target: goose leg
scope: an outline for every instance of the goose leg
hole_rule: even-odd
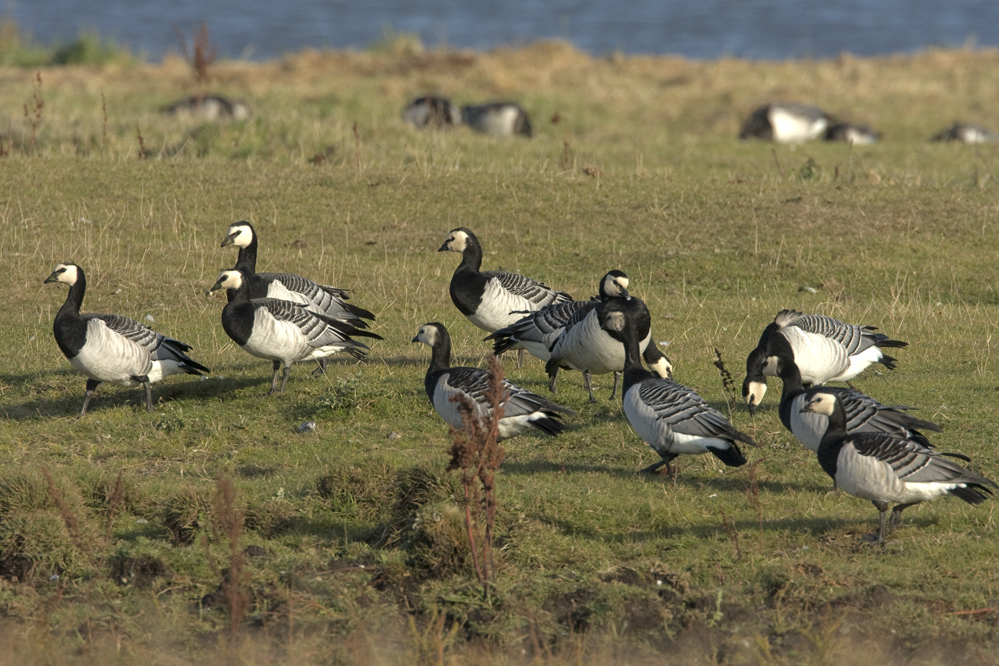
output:
[[[327,366],[327,359],[324,357],[316,359],[318,366],[313,372],[313,376],[325,374]]]
[[[524,349],[519,349],[517,359],[517,369],[520,370],[522,369],[525,351]]]
[[[888,525],[888,530],[893,530],[898,527],[901,521],[901,514],[903,510],[915,504],[915,502],[911,503],[897,505],[893,508]]]
[[[654,473],[659,469],[664,466],[667,468],[667,474],[676,478],[670,462],[675,459],[678,454],[672,454],[668,454],[659,461],[639,471],[638,474],[650,474]]]
[[[278,378],[281,367],[281,361],[273,361],[273,370],[272,383],[271,388],[268,395],[272,395],[278,392]]]
[[[144,388],[146,401],[146,409],[148,413],[154,411],[151,393],[151,384],[147,376],[142,376],[134,378],[138,381],[141,382]]]
[[[89,404],[97,388],[101,382],[93,379],[88,379],[86,384],[85,397],[79,416],[81,418],[86,414]]]
[[[875,501],[873,502],[879,513],[879,528],[876,543],[884,548],[887,530],[887,502]]]
[[[280,392],[284,392],[290,373],[290,364],[286,363],[284,367],[283,379],[281,385]]]
[[[584,373],[584,385],[588,392],[589,396],[589,403],[596,403],[597,401],[593,394],[591,383],[591,373],[587,369]]]
[[[548,388],[551,393],[556,393],[556,381],[558,372],[558,368],[556,365],[553,370],[549,376],[549,381]]]
[[[614,378],[613,388],[612,389],[612,393],[610,399],[613,400],[615,399],[616,392],[618,385],[619,379],[622,374],[623,373],[615,371],[613,374]]]

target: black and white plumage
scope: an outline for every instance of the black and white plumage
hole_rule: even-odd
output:
[[[681,454],[698,454],[711,453],[728,466],[742,466],[746,461],[738,446],[738,441],[756,447],[755,441],[749,436],[736,430],[722,414],[711,407],[693,390],[674,381],[656,376],[642,367],[634,312],[626,308],[616,299],[600,311],[600,325],[620,337],[626,354],[623,390],[623,409],[632,427],[647,444],[661,456],[662,460],[642,470],[642,474],[652,472],[664,465],[670,470],[670,462]]]
[[[211,371],[187,356],[190,346],[171,338],[166,337],[127,317],[111,314],[80,313],[87,285],[83,270],[76,264],[64,263],[57,266],[44,283],[62,282],[69,285],[69,292],[66,300],[55,317],[53,331],[59,348],[74,367],[88,377],[84,402],[80,413],[81,417],[85,415],[90,401],[98,385],[107,382],[129,387],[140,385],[144,386],[147,412],[153,410],[151,385],[170,375],[182,373],[200,375]]]
[[[464,316],[475,326],[490,333],[510,325],[522,318],[525,311],[535,311],[554,303],[573,300],[569,294],[555,290],[526,276],[504,271],[480,271],[483,253],[479,241],[469,229],[461,227],[451,230],[438,252],[449,251],[459,253],[463,256],[450,281],[449,292],[453,303]]]
[[[595,402],[591,385],[591,376],[595,374],[617,373],[623,371],[625,366],[625,351],[620,334],[601,326],[601,314],[611,303],[631,311],[640,340],[640,351],[645,352],[651,341],[651,317],[643,301],[630,295],[627,289],[630,281],[622,271],[610,271],[601,282],[601,300],[587,302],[587,307],[577,310],[553,339],[549,348],[550,357],[546,363],[546,371],[550,378],[549,389],[553,391],[559,368],[578,370],[584,373],[584,381],[589,394],[589,402]],[[615,376],[612,400],[616,392],[617,376]]]
[[[830,141],[840,141],[854,145],[870,145],[876,143],[880,138],[880,134],[876,131],[866,125],[846,122],[837,122],[829,126],[825,133],[825,140]]]
[[[350,298],[347,290],[320,284],[296,274],[284,273],[256,273],[258,236],[252,225],[244,220],[230,225],[220,247],[233,245],[240,249],[234,269],[242,272],[247,282],[249,298],[274,298],[299,303],[308,309],[346,322],[357,328],[364,329],[370,327],[366,320],[374,320],[375,316],[369,311],[346,302]]]
[[[363,358],[368,347],[350,336],[364,336],[376,339],[383,339],[372,332],[359,329],[346,322],[308,309],[299,303],[273,298],[250,298],[248,276],[237,270],[222,271],[211,291],[223,288],[235,291],[220,315],[223,327],[229,337],[248,353],[274,362],[270,394],[284,391],[289,377],[291,363],[311,359],[320,360],[340,351],[345,351],[356,358]],[[282,363],[284,367],[283,381],[278,389],[278,378]]]
[[[430,346],[432,350],[431,360],[425,378],[425,389],[434,408],[447,423],[456,428],[462,428],[461,416],[457,404],[451,400],[454,396],[463,395],[471,401],[480,416],[488,415],[490,407],[486,395],[491,385],[491,374],[485,370],[469,367],[450,367],[451,339],[446,327],[436,321],[422,325],[412,342],[421,342]],[[498,439],[503,440],[520,435],[533,429],[555,436],[564,431],[563,415],[575,415],[574,411],[554,403],[504,379],[503,384],[507,394],[501,403],[503,414],[498,425]]]
[[[792,358],[786,352],[768,357],[764,362],[764,372],[780,377],[783,385],[779,414],[782,423],[800,443],[813,452],[817,451],[822,440],[828,429],[829,420],[826,415],[814,412],[802,412],[801,408],[820,392],[833,394],[842,406],[846,416],[846,429],[847,433],[862,432],[882,432],[913,441],[918,446],[932,449],[932,444],[921,431],[943,432],[938,424],[917,418],[906,412],[904,407],[888,407],[863,393],[846,387],[816,387],[805,391],[800,373]]]
[[[186,115],[211,121],[224,119],[245,120],[251,115],[250,107],[244,102],[240,100],[233,100],[219,95],[206,94],[190,96],[182,99],[169,105],[161,111],[165,114],[179,116]]]
[[[423,128],[440,129],[456,126],[461,123],[461,110],[446,98],[430,95],[417,98],[405,107],[403,111],[403,120],[422,130]]]
[[[816,107],[799,103],[771,103],[758,108],[753,111],[742,127],[739,135],[739,139],[756,138],[774,141],[780,143],[799,143],[815,139],[824,135],[829,125],[829,118],[827,114]]]
[[[876,333],[876,327],[848,324],[824,315],[807,315],[794,310],[786,309],[779,312],[772,323],[765,328],[756,347],[747,357],[747,375],[743,384],[743,395],[751,413],[759,406],[766,392],[766,376],[761,369],[766,358],[774,354],[789,353],[797,366],[806,385],[817,385],[832,381],[847,381],[856,376],[873,363],[879,363],[890,369],[894,369],[896,359],[885,354],[882,348],[898,348],[907,346],[906,342],[890,339],[887,335]]]
[[[997,486],[993,481],[965,469],[949,458],[958,454],[942,453],[923,447],[912,441],[884,433],[859,432],[848,433],[846,429],[847,418],[842,404],[834,394],[820,390],[800,410],[828,416],[828,429],[818,449],[818,460],[824,471],[832,477],[840,489],[853,496],[871,500],[879,512],[878,543],[883,544],[888,531],[898,525],[902,511],[913,504],[934,499],[946,494],[952,494],[971,504],[979,504],[989,497]],[[889,522],[886,515],[889,503],[895,503]]]
[[[522,107],[512,102],[492,102],[487,104],[477,105],[468,105],[461,108],[461,122],[474,130],[494,137],[523,136],[528,138],[532,136],[532,128],[529,117]]]
[[[982,126],[973,124],[957,122],[952,125],[942,130],[931,137],[930,141],[939,142],[955,142],[969,144],[991,143],[999,140],[999,135],[992,131]]]

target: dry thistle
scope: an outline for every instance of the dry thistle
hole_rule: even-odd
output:
[[[730,373],[725,366],[722,356],[717,346],[715,350],[716,359],[713,363],[719,371],[723,384],[723,388],[730,406],[734,405],[736,398],[735,387],[735,383]]]
[[[44,105],[44,101],[41,95],[41,87],[42,81],[40,72],[36,72],[36,84],[33,88],[31,107],[26,102],[24,105],[24,116],[31,129],[30,141],[31,149],[31,153],[34,154],[36,149],[37,134],[37,130],[41,123]]]
[[[144,145],[144,140],[141,131],[137,124],[137,137],[139,146],[138,155],[138,159],[141,160],[146,157],[146,153]]]
[[[181,50],[193,70],[196,84],[200,87],[208,83],[211,77],[209,71],[210,66],[216,61],[218,51],[217,46],[211,42],[209,31],[205,21],[201,21],[199,28],[193,32],[193,52],[189,52],[186,39],[178,25],[174,24],[173,29],[180,42]]]
[[[498,442],[499,424],[507,394],[503,381],[502,367],[494,354],[490,360],[490,385],[485,397],[489,405],[489,414],[480,417],[472,401],[459,393],[451,399],[457,404],[462,420],[462,429],[451,428],[453,442],[448,470],[461,470],[465,499],[465,520],[473,562],[487,600],[490,594],[490,581],[495,570],[492,552],[495,521],[498,506],[496,496],[495,475],[503,460],[505,452]],[[481,543],[476,538],[483,512],[485,525]]]
[[[227,537],[229,548],[228,568],[223,572],[211,554],[207,538],[203,538],[202,542],[210,568],[220,580],[220,585],[228,604],[230,619],[229,644],[230,649],[235,649],[238,637],[239,626],[249,607],[249,596],[242,588],[245,557],[239,546],[244,519],[244,513],[236,507],[236,491],[230,479],[220,477],[217,482],[217,491],[214,504],[214,513],[211,526],[213,541],[220,542],[222,533]]]

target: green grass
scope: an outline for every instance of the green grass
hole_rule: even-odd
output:
[[[740,107],[714,124],[697,120],[700,100],[752,99],[751,82],[685,90],[676,107],[664,106],[650,76],[607,61],[586,62],[596,75],[547,60],[533,75],[564,67],[552,90],[528,80],[525,103],[539,121],[561,109],[567,124],[542,123],[534,141],[496,141],[463,132],[420,134],[402,125],[398,109],[434,74],[393,75],[391,55],[360,55],[342,59],[368,74],[349,87],[305,87],[298,59],[283,63],[289,75],[264,82],[234,69],[221,78],[235,92],[258,91],[251,120],[214,126],[160,117],[154,110],[185,90],[182,72],[155,88],[148,73],[45,70],[41,75],[45,109],[35,150],[29,150],[16,101],[33,95],[27,73],[11,84],[12,149],[0,162],[0,252],[7,277],[0,333],[0,607],[10,662],[203,663],[224,650],[230,619],[212,563],[226,567],[230,548],[214,504],[217,478],[232,478],[245,522],[247,611],[232,658],[240,663],[711,663],[901,663],[949,663],[994,652],[996,579],[994,502],[973,509],[952,498],[911,510],[884,553],[859,543],[877,522],[872,505],[839,492],[776,418],[777,381],[755,419],[726,396],[714,362],[716,348],[737,381],[762,329],[783,306],[869,324],[908,342],[895,372],[867,372],[854,383],[886,404],[911,404],[945,427],[937,446],[969,454],[977,471],[996,479],[993,336],[999,303],[992,275],[996,255],[995,147],[927,145],[911,115],[883,113],[886,142],[866,149],[816,143],[796,149],[733,141]],[[484,243],[486,267],[514,269],[586,298],[609,268],[624,269],[652,312],[656,339],[668,341],[678,380],[693,387],[761,443],[745,468],[729,469],[707,456],[681,459],[677,482],[632,473],[655,459],[608,397],[610,377],[596,379],[600,404],[589,405],[578,374],[563,377],[557,399],[581,413],[560,438],[523,437],[510,441],[499,482],[496,590],[484,603],[454,513],[455,474],[446,473],[448,433],[422,393],[428,349],[409,342],[420,324],[437,319],[450,327],[459,364],[485,364],[488,347],[449,302],[446,285],[459,258],[435,252],[449,228],[470,226]],[[296,365],[285,395],[266,398],[271,366],[236,349],[219,326],[222,298],[204,293],[236,254],[218,246],[229,222],[250,219],[261,236],[259,269],[295,272],[351,290],[354,302],[375,312],[380,336],[367,362],[335,361],[324,378]],[[126,314],[193,345],[210,378],[173,378],[153,387],[156,412],[145,413],[140,390],[101,386],[85,419],[76,419],[85,386],[54,345],[50,325],[66,291],[41,281],[61,261],[77,261],[89,276],[85,310]],[[931,69],[884,89],[885,106],[906,90],[931,114],[935,97],[917,85],[938,75]],[[782,97],[807,94],[804,71],[832,65],[803,63],[753,68],[786,76]],[[509,359],[504,367],[514,382],[544,393],[546,378],[537,360],[518,371]],[[996,93],[969,86],[956,103],[987,104]],[[505,85],[498,73],[492,81],[469,78],[467,97]],[[740,63],[722,63],[694,67],[720,76]],[[590,102],[597,80],[618,88]],[[329,145],[333,157],[319,166],[307,160]],[[137,126],[152,159],[137,160]],[[300,435],[297,426],[311,419],[319,429]]]

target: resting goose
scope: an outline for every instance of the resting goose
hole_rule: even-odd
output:
[[[600,311],[600,325],[620,338],[625,354],[623,393],[623,409],[633,429],[663,459],[639,472],[650,473],[664,465],[671,474],[670,462],[681,454],[698,454],[711,453],[728,466],[740,466],[747,463],[738,447],[738,441],[756,447],[755,441],[749,436],[736,430],[722,414],[711,407],[693,390],[669,379],[659,377],[644,369],[641,364],[640,343],[634,313],[616,300]]]
[[[956,142],[968,144],[976,144],[993,142],[999,140],[999,135],[984,127],[979,125],[957,122],[951,126],[942,130],[931,137],[930,141],[937,142]]]
[[[461,107],[461,122],[476,131],[495,137],[519,136],[532,137],[532,127],[527,113],[517,104],[510,102],[494,102],[481,105],[469,105]]]
[[[800,373],[793,359],[786,353],[769,356],[764,363],[763,372],[780,377],[783,384],[779,413],[781,421],[797,440],[812,452],[816,452],[828,428],[828,418],[824,415],[812,412],[802,412],[801,408],[819,392],[825,392],[834,395],[842,406],[846,415],[846,429],[847,433],[862,432],[882,432],[913,441],[917,445],[932,449],[932,444],[920,430],[942,432],[942,428],[935,423],[919,419],[905,412],[903,407],[888,407],[863,393],[846,387],[817,387],[805,391]]]
[[[76,264],[62,263],[45,279],[45,283],[61,282],[69,285],[69,292],[66,300],[55,317],[53,328],[55,339],[60,349],[73,366],[88,377],[83,405],[79,415],[84,417],[94,392],[100,383],[108,382],[130,387],[140,385],[144,386],[147,411],[153,411],[151,385],[170,375],[182,373],[200,375],[211,371],[187,356],[191,346],[157,333],[136,321],[120,315],[87,313],[80,312],[86,289],[86,280],[83,270]]]
[[[456,428],[463,428],[458,405],[451,399],[457,395],[463,395],[473,402],[480,416],[488,413],[489,405],[485,395],[489,388],[491,376],[488,371],[470,367],[450,367],[451,339],[445,326],[436,321],[422,325],[412,342],[421,342],[430,346],[432,350],[431,360],[425,378],[425,389],[434,408],[447,423]],[[573,410],[556,404],[504,379],[503,383],[507,394],[503,404],[503,415],[499,423],[499,440],[511,438],[534,429],[555,436],[563,431],[562,415],[576,415]]]
[[[997,486],[993,481],[968,471],[946,456],[966,458],[955,454],[941,453],[921,446],[912,441],[884,433],[860,432],[848,433],[846,429],[847,419],[843,406],[837,396],[830,392],[818,391],[800,410],[828,416],[828,429],[818,449],[818,460],[823,469],[843,491],[856,497],[871,500],[879,512],[878,543],[883,545],[888,531],[899,524],[902,510],[914,504],[934,499],[945,494],[952,494],[973,505],[981,503],[991,495]],[[889,503],[896,503],[889,522],[886,515]]]
[[[247,281],[250,299],[261,298],[275,298],[302,304],[308,309],[343,321],[357,328],[364,329],[370,326],[364,319],[374,320],[375,316],[369,311],[346,302],[349,298],[349,292],[343,289],[318,284],[299,275],[287,273],[256,273],[258,236],[250,223],[242,221],[230,225],[220,247],[234,245],[240,249],[234,270],[242,271]]]
[[[643,301],[630,295],[627,289],[630,281],[622,271],[612,271],[601,281],[601,293],[603,300],[588,302],[588,307],[577,310],[558,333],[550,345],[546,371],[550,378],[549,389],[554,392],[557,375],[560,367],[582,371],[590,402],[596,402],[591,388],[591,376],[595,374],[617,373],[623,370],[625,365],[625,352],[620,335],[601,326],[601,313],[613,303],[632,312],[640,340],[640,351],[645,352],[651,342],[651,317]],[[617,379],[616,374],[611,399],[616,395]],[[659,357],[653,356],[651,362],[657,361]]]
[[[249,354],[273,361],[273,374],[270,394],[284,391],[289,377],[291,364],[298,361],[325,358],[339,351],[345,351],[358,359],[363,358],[368,347],[349,336],[364,336],[376,339],[383,339],[372,332],[359,329],[342,320],[309,310],[301,304],[274,298],[250,298],[249,278],[239,270],[222,271],[211,292],[223,288],[235,291],[220,315],[223,327],[228,336]],[[283,379],[278,389],[278,377],[282,363],[284,367]]]
[[[427,128],[441,129],[451,127],[461,123],[461,111],[446,98],[435,96],[423,96],[414,100],[403,109],[403,120],[420,129]]]
[[[480,243],[474,234],[467,228],[456,228],[451,230],[438,252],[448,251],[460,253],[463,257],[452,277],[449,288],[451,299],[460,312],[475,326],[490,333],[515,323],[522,317],[525,311],[535,311],[554,303],[573,300],[569,294],[554,290],[528,277],[515,273],[500,271],[480,271],[483,255]]]
[[[766,376],[761,370],[763,363],[769,355],[788,352],[799,369],[804,384],[817,385],[832,381],[847,381],[856,376],[873,363],[882,363],[886,368],[894,369],[896,359],[885,354],[882,348],[898,348],[908,346],[906,342],[889,339],[887,335],[876,333],[876,327],[848,324],[824,315],[807,315],[794,310],[786,309],[779,312],[772,323],[765,328],[756,347],[747,357],[747,375],[743,384],[743,395],[751,413],[759,406],[767,390]]]
[[[827,114],[818,108],[800,103],[772,103],[758,108],[752,112],[740,131],[739,138],[744,140],[751,137],[783,143],[799,143],[818,138],[826,132],[829,122]]]
[[[855,124],[847,122],[838,122],[828,127],[824,137],[826,141],[840,141],[854,145],[870,145],[876,143],[880,138],[880,134],[868,126],[861,124]]]

